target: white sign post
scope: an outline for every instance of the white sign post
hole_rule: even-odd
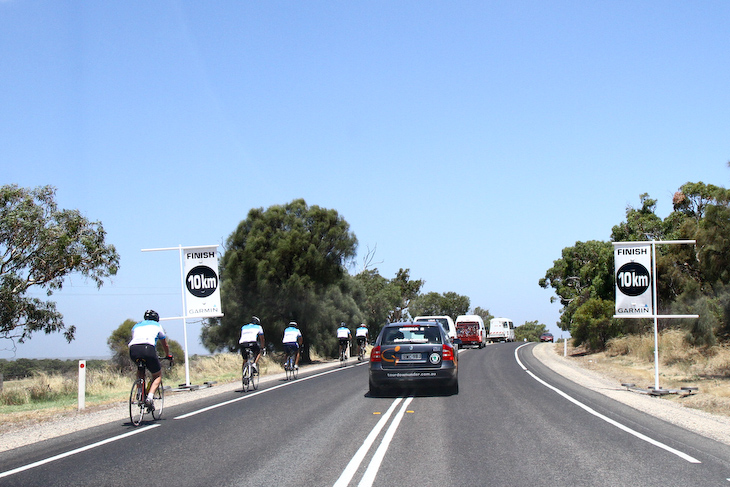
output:
[[[183,319],[185,364],[186,386],[190,387],[189,368],[189,359],[186,318],[195,318],[199,319],[224,316],[221,310],[218,268],[218,258],[217,245],[209,245],[207,246],[159,248],[155,249],[142,249],[143,252],[152,251],[159,251],[178,250],[180,257],[181,291],[183,315],[178,317],[161,318],[161,321]]]
[[[698,318],[700,315],[658,315],[658,304],[656,278],[656,244],[695,244],[695,240],[652,241],[650,242],[613,242],[614,250],[616,293],[616,304],[614,318],[654,318],[654,346],[655,380],[654,390],[659,391],[658,324],[658,318]]]
[[[86,381],[86,360],[79,360],[78,389],[78,410],[82,410],[85,409],[85,403]]]

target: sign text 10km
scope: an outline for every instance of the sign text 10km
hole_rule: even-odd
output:
[[[216,272],[208,266],[199,265],[189,271],[186,278],[186,286],[189,293],[198,298],[204,298],[210,296],[218,288],[218,278]]]
[[[618,289],[624,294],[628,296],[638,296],[646,292],[650,285],[651,280],[649,271],[642,265],[636,262],[630,262],[620,267],[616,276]]]

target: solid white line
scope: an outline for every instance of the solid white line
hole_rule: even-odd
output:
[[[368,362],[362,362],[348,366],[332,369],[321,373],[287,382],[265,389],[260,390],[234,399],[219,403],[175,417],[174,420],[185,419],[214,409],[241,401],[257,395],[275,390],[279,388],[289,386],[297,383],[340,371],[350,368],[366,364]]]
[[[17,468],[4,472],[0,473],[0,478],[2,478],[24,471],[64,458],[107,444],[136,434],[141,433],[160,426],[160,424],[155,424],[140,429],[136,429],[127,433],[114,437],[110,438],[67,452]]]
[[[349,483],[359,467],[367,453],[382,429],[389,419],[396,407],[403,398],[397,398],[378,422],[348,464],[337,481],[335,482],[334,487],[346,487]]]
[[[598,412],[570,396],[566,393],[542,380],[535,375],[524,366],[520,360],[517,353],[519,349],[527,345],[526,343],[517,348],[514,353],[516,360],[522,369],[526,371],[533,378],[540,383],[554,391],[576,405],[593,415],[622,430],[640,439],[674,454],[691,463],[701,463],[698,459],[651,438],[620,423]]]
[[[409,397],[404,401],[403,405],[386,432],[382,441],[375,453],[358,486],[359,487],[369,487],[373,485],[376,476],[385,454],[398,426],[404,415],[406,409],[413,399],[413,397]]]

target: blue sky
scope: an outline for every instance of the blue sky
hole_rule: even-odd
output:
[[[2,0],[0,4],[0,183],[29,187],[55,185],[59,207],[80,209],[90,220],[101,221],[121,256],[120,273],[100,290],[76,275],[54,297],[68,324],[77,326],[77,339],[68,345],[61,335],[37,335],[14,351],[0,343],[0,358],[107,356],[106,337],[127,318],[140,319],[145,309],[154,308],[163,316],[181,316],[179,259],[176,252],[142,253],[143,248],[222,244],[250,210],[304,198],[308,204],[338,210],[359,240],[359,257],[350,272],[358,272],[367,249],[374,249],[378,270],[389,279],[402,267],[426,282],[424,292],[458,292],[495,315],[511,317],[518,325],[536,319],[558,335],[559,307],[537,283],[564,248],[583,240],[608,240],[612,226],[624,220],[627,205],[638,206],[642,192],[658,200],[657,215],[669,215],[672,194],[687,181],[728,186],[730,151],[730,3],[723,1],[683,2],[592,1],[447,1],[89,2]],[[189,353],[203,353],[197,323],[188,323]],[[182,321],[166,323],[169,334],[182,343]]]

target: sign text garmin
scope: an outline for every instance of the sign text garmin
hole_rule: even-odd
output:
[[[186,291],[186,317],[205,317],[220,316],[221,310],[218,270],[218,255],[215,247],[207,248],[184,249],[184,275]]]
[[[615,276],[616,288],[616,315],[628,317],[647,317],[653,315],[652,284],[651,269],[651,244],[641,242],[614,244],[614,256],[616,272]]]

